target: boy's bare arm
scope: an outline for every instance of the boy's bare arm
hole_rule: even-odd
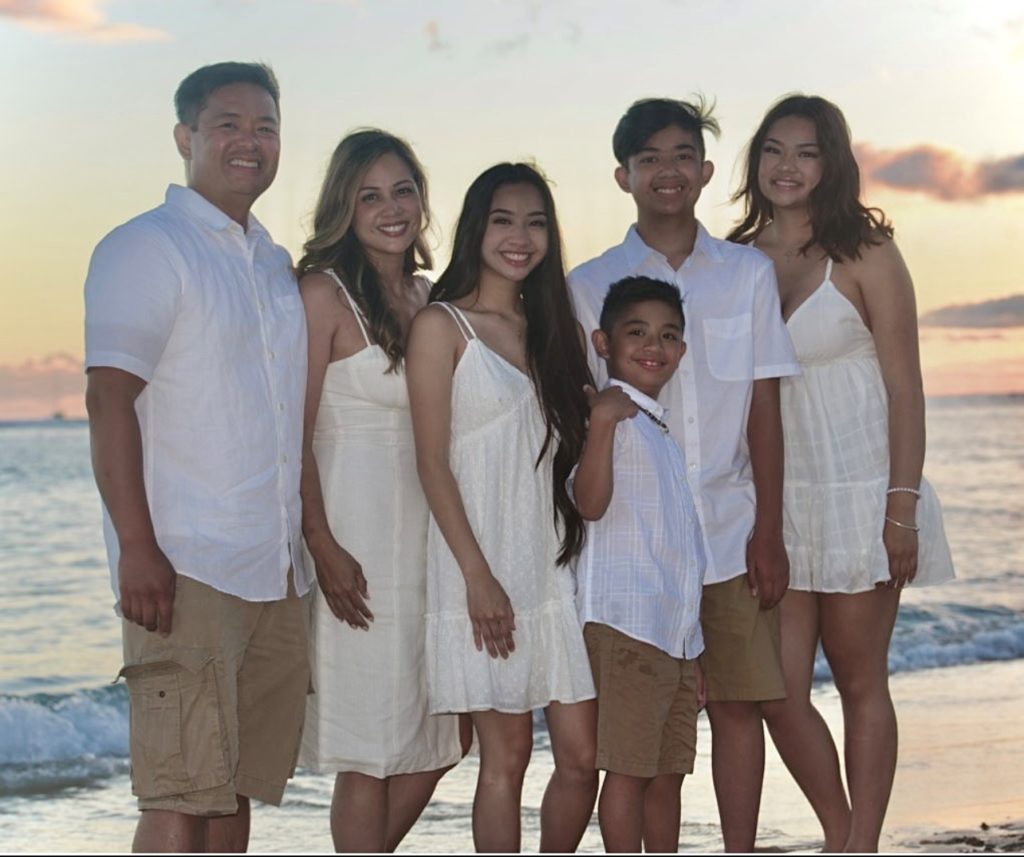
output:
[[[746,551],[748,582],[753,596],[760,598],[762,609],[769,609],[779,602],[788,588],[789,576],[789,563],[783,541],[782,531],[783,441],[778,378],[758,379],[754,382],[747,428],[747,432],[756,502],[755,524]]]
[[[599,520],[606,512],[611,500],[613,488],[613,457],[615,429],[621,420],[635,417],[638,412],[637,406],[621,388],[612,386],[597,394],[589,385],[585,389],[590,407],[590,417],[585,444],[573,482],[573,494],[578,511],[585,520]]]

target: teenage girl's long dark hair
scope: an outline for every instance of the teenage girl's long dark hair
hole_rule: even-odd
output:
[[[522,297],[526,318],[526,354],[529,373],[538,395],[547,430],[544,443],[535,466],[539,466],[552,443],[557,444],[553,458],[552,479],[556,527],[560,526],[562,538],[558,564],[565,564],[580,552],[584,538],[584,524],[567,490],[566,479],[582,453],[588,408],[583,386],[592,382],[566,285],[560,235],[552,194],[544,177],[531,165],[520,163],[501,163],[483,172],[468,189],[455,232],[451,261],[431,291],[430,301],[453,301],[472,293],[479,286],[481,271],[481,247],[488,223],[494,194],[501,186],[527,184],[539,190],[547,217],[548,249],[543,259],[522,283]]]
[[[758,186],[758,165],[770,127],[780,119],[790,116],[804,117],[814,123],[822,165],[822,178],[810,195],[809,208],[812,230],[811,238],[800,250],[805,253],[817,244],[835,261],[859,258],[862,246],[878,244],[893,236],[893,227],[880,209],[865,207],[860,200],[860,171],[853,153],[849,129],[840,108],[823,98],[796,94],[784,97],[769,109],[747,147],[744,179],[731,201],[744,201],[745,212],[743,218],[726,239],[738,243],[751,243],[772,219],[772,206]]]

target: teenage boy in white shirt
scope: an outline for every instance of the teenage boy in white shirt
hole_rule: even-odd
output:
[[[637,220],[622,243],[570,272],[569,282],[577,315],[585,331],[594,328],[609,284],[632,274],[667,280],[679,288],[688,314],[687,351],[675,376],[663,389],[659,400],[667,407],[670,432],[684,449],[689,484],[702,528],[707,561],[701,616],[706,646],[703,659],[712,736],[712,770],[726,851],[750,851],[754,848],[764,763],[764,741],[759,702],[785,697],[780,660],[777,604],[788,587],[788,563],[782,539],[782,441],[778,378],[800,372],[781,314],[772,261],[755,249],[712,239],[695,217],[695,204],[713,172],[713,164],[705,158],[703,131],[718,132],[718,125],[704,106],[666,99],[646,99],[633,104],[619,122],[613,137],[616,182],[637,204]],[[607,376],[591,345],[590,365],[599,383]]]
[[[577,603],[598,696],[597,769],[605,771],[598,811],[604,845],[607,852],[677,852],[683,777],[694,769],[698,709],[704,705],[703,677],[696,658],[704,649],[699,617],[705,559],[696,511],[686,482],[683,452],[670,436],[658,395],[675,371],[686,348],[683,342],[683,313],[678,288],[646,277],[630,277],[612,285],[602,307],[599,329],[592,331],[592,345],[607,367],[608,384],[600,394],[587,390],[592,403],[586,443],[573,479],[573,496],[582,516],[589,521],[586,543],[577,563]]]
[[[141,810],[132,849],[136,851],[245,851],[249,837],[250,798],[278,805],[298,754],[309,677],[303,595],[310,587],[301,556],[300,463],[306,356],[305,319],[288,255],[250,214],[250,207],[275,178],[280,146],[278,83],[266,65],[220,62],[189,74],[177,89],[175,141],[186,166],[187,187],[171,185],[164,204],[114,229],[95,249],[85,286],[87,394],[94,473],[104,505],[104,527],[114,593],[123,619],[124,675],[130,696],[131,784]]]

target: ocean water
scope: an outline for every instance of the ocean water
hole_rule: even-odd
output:
[[[119,623],[113,613],[100,522],[100,506],[90,470],[87,427],[79,422],[0,424],[0,577],[5,589],[0,605],[0,841],[9,852],[127,850],[136,815],[127,775],[127,700],[123,684],[112,683],[120,664]],[[893,673],[935,670],[935,681],[942,681],[942,668],[1024,658],[1024,548],[1019,535],[1024,529],[1024,396],[937,399],[928,403],[928,452],[925,472],[939,494],[959,579],[952,584],[906,592],[891,647],[890,664]],[[327,817],[333,778],[299,772],[280,810],[256,808],[252,844],[259,851],[330,850]],[[403,851],[430,852],[472,849],[469,822],[477,760],[471,756],[443,780],[431,805],[403,845]],[[713,796],[684,787],[683,849],[720,849]],[[540,798],[551,768],[546,732],[538,720],[534,756],[524,793],[524,847],[536,849]],[[808,820],[779,829],[762,829],[759,844],[791,848],[812,848],[814,826],[808,810],[795,806]],[[834,697],[826,662],[818,658],[815,694],[825,701]],[[701,719],[698,766],[707,765],[708,728]],[[600,850],[600,836],[593,824],[583,843],[584,850]],[[766,786],[786,773],[769,769]]]

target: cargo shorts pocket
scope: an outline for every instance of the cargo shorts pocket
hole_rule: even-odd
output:
[[[198,657],[192,652],[175,660],[173,654],[164,660],[123,667],[119,674],[125,678],[130,698],[130,739],[132,791],[139,798],[150,799],[214,788],[230,781],[231,777],[228,761],[228,744],[220,704],[216,663],[212,656]]]

